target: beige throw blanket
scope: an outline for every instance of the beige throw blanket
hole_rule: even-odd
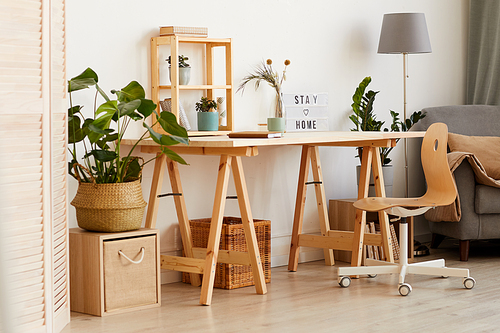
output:
[[[452,174],[466,158],[471,166],[475,174],[475,178],[478,183],[499,188],[500,188],[500,180],[498,180],[500,173],[500,137],[481,137],[467,136],[449,133],[448,144],[451,151],[448,155],[448,162]],[[447,206],[437,207],[426,212],[425,217],[428,221],[439,222],[443,221],[452,222],[459,222],[461,217],[460,200],[458,193],[454,203]],[[458,151],[461,149],[465,150],[468,152]]]

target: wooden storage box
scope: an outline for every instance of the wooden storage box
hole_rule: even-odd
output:
[[[254,285],[254,281],[251,266],[232,264],[226,264],[218,263],[215,277],[214,288],[232,289]],[[220,249],[234,251],[239,251],[244,252],[248,251],[245,239],[245,236],[241,218],[235,217],[224,217],[221,235]],[[267,220],[254,220],[254,225],[266,283],[271,282],[271,222]],[[198,247],[207,248],[211,219],[204,219],[190,220],[190,224],[193,242],[193,247]],[[183,273],[182,281],[190,284],[190,279],[189,274]]]
[[[160,289],[160,271],[158,229],[141,229],[134,231],[115,233],[105,233],[91,232],[78,228],[74,228],[69,230],[70,260],[70,302],[72,311],[80,312],[99,316],[158,306],[161,304]]]

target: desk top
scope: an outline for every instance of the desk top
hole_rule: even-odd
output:
[[[330,131],[328,132],[298,132],[286,133],[280,138],[230,138],[226,135],[219,136],[191,137],[189,146],[185,146],[181,144],[174,147],[202,147],[225,148],[248,147],[278,146],[285,145],[302,145],[325,146],[350,146],[354,147],[361,146],[371,146],[388,147],[395,146],[396,140],[402,138],[413,138],[424,137],[425,131],[403,132],[367,132],[345,131]],[[151,139],[147,139],[140,142],[139,145],[144,146],[159,146]],[[137,141],[133,139],[125,139],[121,141],[123,145],[133,145]]]

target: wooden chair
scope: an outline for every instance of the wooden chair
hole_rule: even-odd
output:
[[[425,275],[432,275],[446,277],[450,276],[463,277],[464,288],[471,289],[475,286],[475,281],[469,274],[469,269],[451,268],[446,268],[444,259],[408,264],[408,227],[406,219],[409,216],[414,216],[422,214],[433,207],[451,204],[456,198],[456,187],[449,168],[446,155],[448,131],[447,125],[440,123],[435,123],[429,127],[422,142],[421,155],[422,165],[427,183],[427,191],[421,198],[397,198],[375,197],[365,198],[357,201],[353,204],[357,209],[374,212],[382,211],[401,218],[400,229],[400,256],[399,263],[393,263],[369,259],[364,260],[366,266],[356,267],[338,267],[338,282],[341,287],[348,287],[352,281],[349,276],[366,274],[370,277],[374,277],[378,274],[399,274],[399,293],[403,296],[407,296],[412,290],[411,286],[405,282],[405,275],[409,273]]]

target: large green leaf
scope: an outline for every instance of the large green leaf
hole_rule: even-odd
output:
[[[100,105],[96,111],[96,115],[99,115],[104,112],[112,115],[118,111],[117,101],[115,100],[110,100],[112,101],[108,101]]]
[[[106,135],[110,134],[114,132],[114,129],[102,129],[96,126],[95,123],[91,123],[88,127],[93,132],[101,134]]]
[[[120,117],[128,115],[133,114],[136,109],[140,107],[141,103],[141,101],[140,99],[136,99],[129,102],[123,102],[118,104],[118,108],[120,111]]]
[[[152,100],[146,99],[141,99],[141,104],[139,108],[138,107],[138,112],[142,114],[144,117],[145,118],[149,117],[156,108],[157,106]]]
[[[117,110],[117,101],[111,101],[103,103],[96,111],[96,114],[100,114],[100,116],[92,122],[92,128],[97,128],[103,130],[109,129],[110,124],[113,116]],[[90,141],[93,143],[97,142],[101,138],[103,134],[92,130],[89,125],[90,132],[88,135]]]
[[[120,102],[124,102],[127,103],[136,99],[140,99],[145,98],[145,92],[142,86],[136,81],[131,81],[127,86],[123,88],[119,91],[112,91],[112,93],[116,93],[117,97]]]
[[[81,119],[76,116],[72,116],[74,117],[68,117],[68,142],[70,143],[74,143],[82,141],[85,138],[86,134],[84,130],[80,127],[81,123]]]
[[[184,138],[187,140],[188,135],[186,129],[179,125],[176,118],[174,114],[167,111],[163,111],[165,112],[161,112],[160,117],[158,120],[161,126],[166,132],[171,134],[174,136]],[[187,142],[183,142],[181,143],[186,143],[187,145]]]
[[[126,167],[126,172],[123,178],[123,182],[133,181],[138,179],[140,175],[142,168],[142,167],[139,162],[139,158],[132,158],[132,159],[129,164],[128,160],[130,160],[130,158],[124,158],[121,163],[128,163],[128,166],[124,166]]]
[[[71,92],[87,88],[94,85],[98,82],[98,77],[96,73],[90,68],[87,68],[86,70],[77,76],[73,78],[68,81],[68,92],[72,93]]]
[[[83,107],[79,105],[78,105],[68,108],[68,117],[72,117],[75,113],[79,113],[80,111]]]
[[[152,139],[158,144],[168,146],[174,145],[180,143],[176,140],[175,140],[168,135],[166,135],[158,133],[145,123],[143,123],[143,126],[147,128],[149,132]]]
[[[91,153],[94,157],[96,159],[99,161],[104,162],[109,162],[115,160],[118,156],[115,151],[105,150],[101,150],[95,149],[91,151]]]
[[[179,163],[186,165],[188,165],[188,163],[180,156],[176,153],[170,149],[166,147],[162,147],[162,152],[170,159]]]

